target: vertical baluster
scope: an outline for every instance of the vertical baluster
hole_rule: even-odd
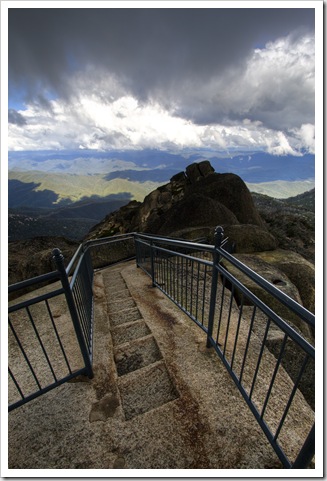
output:
[[[255,383],[259,369],[266,341],[270,325],[270,318],[268,318],[266,328],[259,355],[256,368],[254,375],[250,392],[249,397],[249,399],[251,399],[253,392]]]
[[[225,337],[223,353],[224,357],[225,357],[226,350],[227,346],[227,342],[229,331],[231,315],[233,300],[234,302],[234,285],[232,285],[232,290],[231,290],[229,307],[227,323]]]
[[[223,310],[224,301],[225,291],[225,283],[226,279],[224,275],[222,278],[222,292],[220,304],[220,310],[218,322],[217,331],[216,341],[216,345],[220,345],[219,340],[220,331],[221,327]]]
[[[202,321],[201,319],[202,327],[204,324],[205,311],[206,301],[206,293],[207,269],[207,265],[205,265],[204,268],[204,274],[203,287],[202,306]]]
[[[248,334],[246,344],[242,365],[239,378],[239,381],[241,384],[243,375],[246,359],[247,355],[250,341],[252,333],[252,330],[254,322],[256,311],[256,307],[254,304],[253,308],[251,320]]]
[[[191,260],[191,284],[190,301],[190,312],[191,316],[193,312],[193,285],[194,267],[194,262],[195,261]]]
[[[215,310],[217,289],[218,277],[218,267],[220,256],[218,250],[221,244],[223,237],[223,232],[224,232],[222,227],[218,226],[215,230],[214,241],[215,239],[215,247],[213,257],[212,282],[211,286],[210,303],[209,317],[208,324],[207,343],[207,347],[211,347],[211,342],[213,329]]]
[[[244,297],[242,293],[242,297],[240,309],[238,319],[237,329],[236,332],[234,346],[231,363],[231,368],[233,368],[233,364],[235,356],[237,344],[239,333],[242,316],[243,307]]]
[[[29,318],[31,322],[34,332],[37,338],[39,344],[44,355],[51,372],[54,379],[57,383],[57,378],[49,358],[46,350],[39,333],[36,326],[33,318],[29,308],[30,307],[26,306],[26,310]]]
[[[197,279],[196,296],[196,308],[195,317],[197,321],[199,321],[198,317],[198,313],[199,295],[199,287],[200,269],[200,262],[198,262],[197,265]]]
[[[270,383],[264,403],[260,416],[262,420],[263,417],[265,412],[270,396],[274,383],[280,364],[283,356],[286,344],[288,338],[287,334],[285,334],[282,345],[280,351],[278,359],[276,363],[272,378]]]

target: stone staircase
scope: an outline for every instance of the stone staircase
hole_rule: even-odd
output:
[[[107,270],[103,273],[104,283],[106,291],[109,320],[114,350],[114,357],[118,378],[118,387],[126,421],[178,398],[179,394],[168,371],[164,360],[155,338],[149,327],[143,318],[121,274],[114,271]]]
[[[206,335],[158,289],[152,288],[150,279],[133,261],[96,272],[94,281],[95,311],[93,364],[95,377],[90,380],[84,376],[64,384],[9,414],[8,458],[10,469],[133,469],[179,469],[203,469],[202,476],[225,469],[281,469],[280,462],[230,376],[213,349],[206,348]],[[296,453],[302,442],[302,433],[312,422],[314,414],[301,395],[294,398],[294,408],[283,434],[283,443],[290,454]],[[56,304],[56,312],[62,316],[64,326],[68,323],[64,304]],[[292,387],[285,372],[279,383],[285,392]],[[273,368],[277,360],[267,352],[266,361]],[[232,314],[237,321],[240,312],[236,309]],[[108,470],[105,475],[114,476]]]

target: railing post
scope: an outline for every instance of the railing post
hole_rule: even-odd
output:
[[[93,283],[94,275],[93,263],[91,253],[91,251],[89,247],[85,252],[87,269],[88,272],[91,285],[92,287]]]
[[[54,261],[58,271],[60,275],[62,285],[64,290],[67,303],[77,338],[81,351],[87,372],[88,378],[93,378],[93,372],[91,363],[88,351],[83,334],[80,323],[73,296],[71,290],[69,280],[66,271],[64,263],[64,258],[61,252],[58,248],[54,248],[52,252]]]
[[[150,247],[151,263],[151,267],[152,283],[152,287],[155,287],[155,278],[154,261],[154,253],[153,240],[151,239],[150,243]]]
[[[300,468],[302,469],[307,468],[307,467],[311,461],[315,453],[315,424],[314,424],[311,429],[303,446],[295,461],[292,466],[292,469],[296,469]]]
[[[221,226],[217,226],[215,230],[214,237],[214,248],[215,246],[213,257],[212,281],[211,288],[210,300],[209,315],[208,326],[207,339],[207,343],[206,345],[208,348],[212,346],[210,339],[212,336],[214,320],[216,300],[217,289],[218,281],[218,271],[217,267],[219,263],[220,256],[217,248],[221,246],[222,241],[224,232],[223,228]]]
[[[84,255],[85,262],[87,274],[91,287],[93,283],[94,273],[92,258],[90,251],[90,247],[88,245],[86,248],[84,244],[82,244],[82,251]]]
[[[139,262],[140,262],[139,259],[139,246],[138,242],[137,237],[134,233],[133,235],[134,239],[135,253],[136,265],[138,269],[140,267]]]

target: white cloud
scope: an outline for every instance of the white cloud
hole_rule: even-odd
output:
[[[311,124],[302,124],[300,129],[292,129],[291,131],[294,135],[296,146],[299,149],[304,149],[313,154],[315,153],[315,126]],[[296,139],[298,141],[296,144]]]
[[[152,148],[207,148],[220,150],[239,149],[265,150],[276,155],[288,154],[295,155],[302,148],[313,148],[313,125],[305,124],[299,129],[293,130],[288,137],[281,131],[275,131],[267,128],[259,122],[247,120],[231,125],[216,124],[207,126],[202,126],[173,115],[158,104],[152,103],[142,105],[134,98],[127,95],[106,104],[93,93],[89,95],[81,93],[78,101],[73,104],[63,100],[51,100],[51,113],[44,109],[31,105],[23,112],[27,123],[23,126],[9,123],[9,150],[77,149],[94,149],[98,150]]]
[[[283,131],[292,128],[297,128],[306,123],[314,123],[315,67],[315,43],[314,36],[310,35],[299,37],[290,36],[267,43],[264,48],[253,50],[241,65],[233,66],[218,75],[212,77],[200,85],[193,85],[191,81],[185,86],[184,103],[180,101],[177,112],[195,120],[199,119],[204,123],[222,121],[227,118],[233,119],[258,121],[270,128]]]
[[[296,155],[296,153],[292,147],[290,145],[288,140],[283,132],[279,131],[274,139],[268,139],[267,144],[267,152],[273,155]]]
[[[18,113],[24,116],[25,125],[9,124],[9,150],[73,149],[94,149],[98,150],[156,148],[208,148],[227,151],[231,149],[265,150],[275,155],[291,154],[296,156],[303,148],[314,153],[314,127],[312,117],[314,113],[314,38],[307,36],[295,40],[291,37],[283,38],[253,51],[241,68],[232,69],[194,89],[191,80],[182,97],[182,101],[191,106],[194,113],[192,118],[177,101],[166,102],[165,107],[155,98],[141,102],[126,88],[126,79],[121,83],[117,78],[102,71],[89,68],[70,77],[70,91],[74,92],[73,96],[60,98],[46,102],[32,103]],[[197,123],[201,108],[203,112],[203,123]]]

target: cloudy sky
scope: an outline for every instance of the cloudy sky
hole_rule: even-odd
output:
[[[165,8],[112,8],[104,1],[105,8],[79,8],[61,8],[69,2],[56,2],[56,8],[8,8],[8,90],[9,150],[70,149],[127,149],[158,148],[162,149],[209,148],[224,151],[264,150],[274,154],[295,154],[302,150],[315,153],[315,8],[310,8],[315,2],[304,2],[306,8],[285,8],[284,1],[273,2],[253,2],[257,5],[269,4],[271,8],[222,8],[223,2],[210,2],[211,8],[200,8],[200,1],[195,7],[177,8],[176,2],[164,2]],[[302,2],[289,2],[287,6],[298,5]],[[35,2],[36,7],[48,2]]]

